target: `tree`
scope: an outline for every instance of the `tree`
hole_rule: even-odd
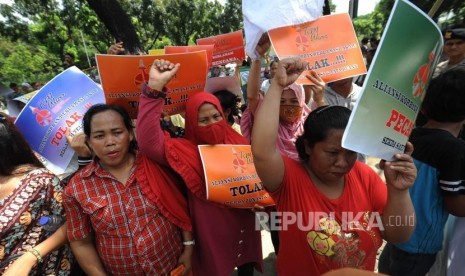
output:
[[[360,41],[364,37],[375,37],[379,38],[383,31],[385,24],[384,17],[382,13],[380,12],[377,7],[372,13],[355,18],[353,21],[354,28]]]
[[[145,49],[153,49],[159,39],[161,40],[166,33],[165,31],[167,14],[162,0],[133,0],[131,1],[122,1],[122,5],[123,9],[128,11],[132,23],[141,43]]]
[[[138,53],[144,51],[130,19],[117,0],[87,0],[87,2],[92,9],[93,9],[110,32],[115,38],[116,42],[122,41],[126,50],[130,53]]]
[[[236,31],[243,28],[242,5],[241,0],[228,0],[226,3],[223,14],[221,16],[221,27],[220,31],[215,34],[227,33],[231,32]],[[218,8],[214,7],[213,12]]]
[[[0,13],[8,19],[0,24],[0,28],[4,30],[24,30],[20,32],[16,31],[2,32],[2,36],[14,42],[16,41],[33,45],[43,45],[49,53],[55,55],[54,59],[63,60],[64,52],[73,52],[76,56],[76,62],[86,59],[82,38],[88,43],[88,50],[92,53],[105,51],[112,40],[109,34],[95,14],[84,1],[66,0],[57,1],[53,0],[42,0],[38,1],[30,0],[16,0],[11,6],[7,5],[1,5]],[[51,61],[47,64],[56,66],[52,69],[55,74],[61,70],[61,62]]]
[[[0,77],[5,83],[12,82],[28,82],[48,80],[54,76],[53,72],[49,66],[50,62],[54,60],[53,55],[47,52],[47,50],[44,46],[33,47],[24,43],[14,43],[4,39],[0,44],[0,65],[2,69],[0,72]]]
[[[446,13],[453,12],[454,14],[451,21],[456,23],[454,24],[464,24],[463,20],[465,16],[465,2],[462,0],[445,0],[441,5],[438,10],[434,15],[432,19],[437,22],[440,16]],[[393,6],[396,0],[381,0],[377,6],[378,11],[382,14],[383,18],[383,25],[386,24]],[[412,3],[422,10],[423,12],[428,13],[433,6],[436,0],[410,0],[411,4]]]

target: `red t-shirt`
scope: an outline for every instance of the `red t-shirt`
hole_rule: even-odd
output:
[[[278,275],[320,275],[330,270],[345,267],[354,267],[367,270],[374,270],[377,251],[382,243],[380,227],[382,223],[381,216],[387,201],[387,189],[385,184],[377,174],[365,164],[357,161],[352,169],[345,177],[345,186],[342,195],[336,199],[329,199],[314,186],[305,168],[297,161],[284,157],[285,173],[283,182],[279,189],[271,194],[276,203],[277,211],[286,213],[278,213],[277,218],[281,220],[282,229],[279,233],[280,241],[279,255],[277,261]]]

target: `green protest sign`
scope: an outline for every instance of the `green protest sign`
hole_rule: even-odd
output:
[[[441,54],[443,46],[443,41],[441,32],[435,23],[424,13],[410,2],[403,0],[397,0],[394,6],[376,54],[365,81],[362,94],[352,113],[343,137],[342,146],[347,149],[392,161],[394,154],[404,151],[406,143],[412,130],[430,79]]]

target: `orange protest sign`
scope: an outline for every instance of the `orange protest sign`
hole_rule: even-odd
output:
[[[216,66],[231,63],[238,60],[245,60],[244,40],[243,42],[242,30],[237,31],[226,34],[219,35],[206,38],[197,39],[197,45],[214,45],[213,57],[212,62],[212,66]]]
[[[321,17],[313,21],[301,24],[274,29],[269,31],[269,36],[273,46],[279,58],[281,59],[289,57],[299,57],[303,60],[309,62],[307,70],[300,75],[296,83],[301,84],[312,84],[305,76],[309,70],[315,70],[325,82],[330,82],[366,73],[366,68],[357,38],[352,23],[348,14],[335,14]]]
[[[143,84],[148,82],[150,67],[155,59],[164,59],[181,65],[175,77],[166,85],[169,91],[165,101],[164,111],[170,115],[179,113],[184,111],[187,99],[197,92],[203,91],[205,85],[207,74],[206,51],[158,56],[127,56],[105,55],[96,55],[97,64],[101,82],[107,104],[116,104],[125,108],[130,114],[132,118],[137,118],[137,113],[140,94]]]
[[[200,51],[204,50],[206,51],[207,61],[207,66],[208,66],[207,70],[212,67],[212,62],[214,46],[213,44],[209,45],[205,45],[185,46],[165,46],[165,54],[169,54],[184,53]]]
[[[252,208],[256,204],[263,206],[272,206],[274,203],[270,196],[265,190],[263,185],[257,174],[255,169],[250,145],[217,145],[213,146],[207,145],[198,145],[203,165],[204,170],[207,194],[207,200],[227,205],[236,208]]]

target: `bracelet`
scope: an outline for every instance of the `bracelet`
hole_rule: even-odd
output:
[[[194,246],[195,244],[195,240],[190,240],[192,241],[184,241],[183,244],[185,246],[192,246],[190,245]]]
[[[166,98],[166,94],[167,90],[165,86],[162,90],[162,91],[150,88],[145,82],[142,87],[142,93],[150,98],[154,99],[163,98],[163,99]]]
[[[43,260],[43,257],[42,256],[39,252],[39,251],[34,248],[31,248],[26,251],[34,255],[37,259],[40,264]]]

